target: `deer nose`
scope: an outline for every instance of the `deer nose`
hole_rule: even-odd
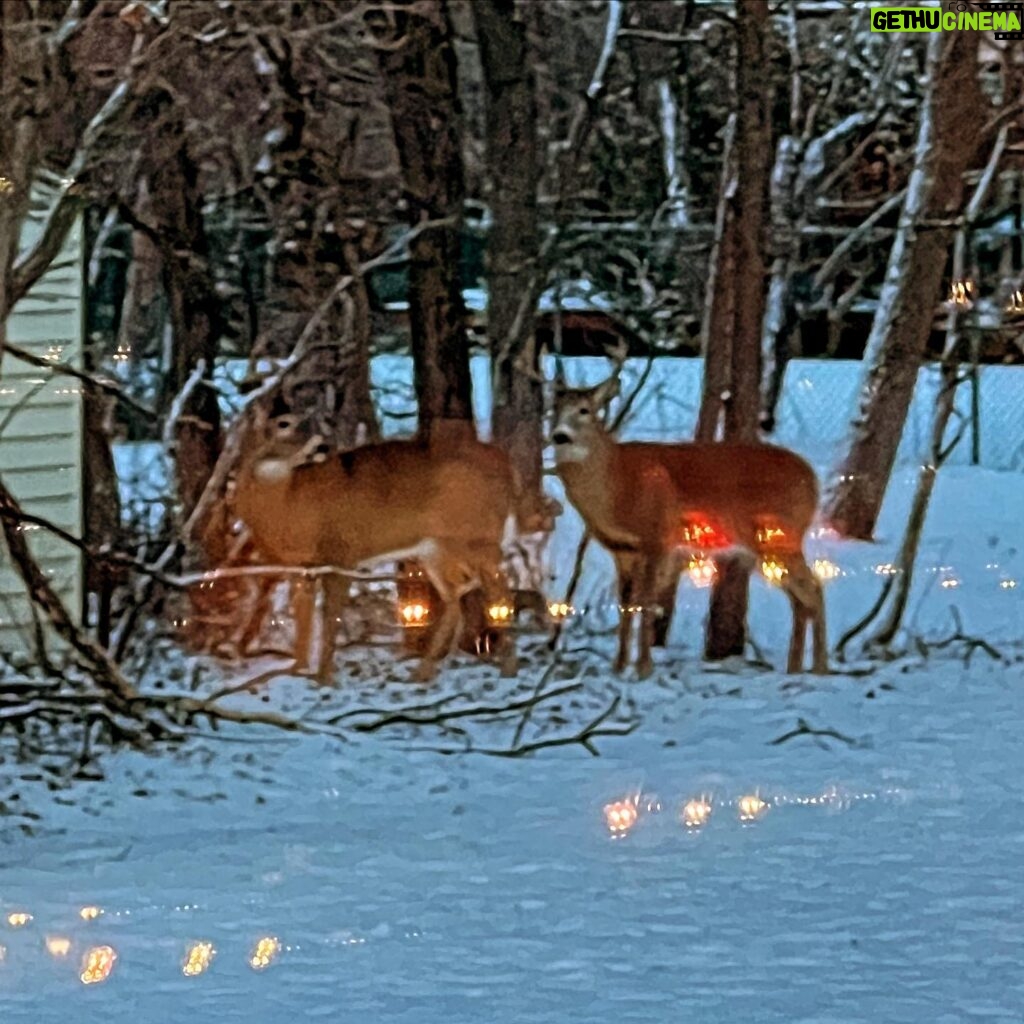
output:
[[[556,429],[552,435],[552,440],[555,445],[559,445],[571,443],[572,438],[569,432],[563,429]]]

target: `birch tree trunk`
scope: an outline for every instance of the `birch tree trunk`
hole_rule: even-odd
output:
[[[987,105],[977,79],[977,32],[937,33],[930,38],[927,61],[928,85],[920,116],[913,167],[882,290],[865,353],[865,372],[858,411],[851,426],[849,448],[837,469],[823,508],[830,525],[844,536],[866,540],[872,537],[890,476],[932,326],[950,246],[964,194],[963,176],[978,148]]]
[[[411,243],[409,311],[415,384],[418,400],[420,437],[429,443],[445,422],[472,434],[473,428],[468,342],[460,279],[460,231],[465,190],[462,147],[462,113],[457,91],[457,70],[449,14],[445,0],[400,1],[390,7],[391,28],[378,51],[399,157],[408,222],[414,227],[425,222],[445,222],[417,234]]]

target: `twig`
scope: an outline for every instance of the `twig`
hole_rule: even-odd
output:
[[[543,749],[580,744],[593,756],[599,756],[599,752],[592,742],[595,738],[603,736],[623,736],[631,734],[638,727],[639,722],[635,720],[619,728],[601,728],[606,721],[617,711],[621,698],[616,696],[607,708],[592,721],[573,734],[537,740],[510,748],[484,748],[469,746],[461,750],[450,748],[431,748],[434,752],[446,755],[465,753],[504,758],[514,758],[523,757]]]
[[[422,725],[442,725],[457,719],[478,717],[483,718],[512,713],[525,708],[532,709],[543,702],[568,693],[582,690],[582,684],[573,684],[498,706],[477,705],[429,715],[417,715],[406,709],[383,713],[374,722],[354,723],[351,727],[354,731],[365,733],[374,732],[386,727],[399,724]],[[327,720],[329,724],[334,724],[347,715],[342,715]]]
[[[3,347],[4,352],[19,360],[35,367],[47,370],[77,379],[103,393],[110,395],[147,418],[154,421],[159,418],[157,413],[125,392],[121,386],[106,378],[82,370],[69,363],[36,355],[22,347],[7,341]]]
[[[798,718],[797,727],[769,742],[769,745],[780,745],[794,738],[805,735],[819,737],[836,739],[852,747],[856,747],[858,743],[852,738],[830,728],[820,729],[812,727],[803,718]]]

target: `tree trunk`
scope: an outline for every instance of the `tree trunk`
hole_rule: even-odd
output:
[[[267,147],[259,163],[261,196],[275,232],[268,293],[254,354],[286,357],[314,315],[319,315],[319,325],[310,340],[312,352],[288,378],[288,395],[302,414],[316,418],[321,431],[343,449],[380,435],[370,391],[369,359],[370,353],[369,301],[365,281],[359,276],[329,309],[321,310],[339,279],[351,274],[375,246],[377,230],[349,216],[343,186],[337,178],[341,150],[348,142],[325,137],[311,104],[312,89],[286,36],[260,39],[274,72],[268,100],[280,102],[281,133],[268,133]],[[363,182],[359,198],[365,200],[371,185]]]
[[[963,200],[963,177],[979,145],[986,104],[977,79],[977,32],[938,33],[930,39],[928,54],[928,86],[920,117],[914,165],[865,354],[866,371],[858,412],[852,424],[850,446],[837,471],[825,504],[825,517],[837,532],[856,539],[871,540],[886,490],[931,330],[956,218]]]
[[[118,550],[122,539],[120,498],[111,446],[111,418],[113,399],[87,386],[83,393],[82,415],[83,419],[83,540],[90,549]],[[95,597],[95,620],[93,624],[99,644],[105,648],[110,642],[112,600],[114,589],[128,579],[123,568],[113,566],[108,562],[87,557],[84,566],[84,590]],[[83,615],[82,621],[89,625],[89,616]]]
[[[755,442],[758,438],[761,371],[761,339],[765,305],[764,225],[771,169],[771,98],[768,49],[769,41],[767,4],[740,4],[737,9],[735,137],[727,154],[718,217],[718,259],[710,289],[711,300],[705,340],[706,376],[698,434],[699,440],[714,440],[720,417],[724,419],[724,440]],[[704,656],[713,660],[744,653],[750,568],[740,559],[722,558],[712,590]]]
[[[153,168],[151,207],[156,221],[173,341],[171,358],[166,378],[164,410],[168,410],[203,363],[202,373],[178,405],[174,439],[177,486],[183,519],[189,516],[210,477],[219,454],[220,416],[216,393],[212,386],[214,364],[222,323],[219,300],[215,292],[209,261],[209,248],[202,211],[203,198],[199,186],[199,168],[189,152],[183,122],[165,127]]]
[[[709,263],[704,316],[702,327],[702,349],[704,364],[702,396],[695,436],[697,441],[709,442],[718,439],[725,398],[728,392],[735,296],[734,291],[736,272],[735,238],[736,234],[734,199],[737,183],[735,143],[736,117],[731,114],[725,130],[722,178],[717,208],[713,247]]]
[[[408,221],[413,228],[434,220],[446,222],[419,232],[410,244],[410,279],[409,312],[415,384],[418,400],[420,437],[429,443],[441,421],[460,423],[470,433],[473,428],[468,342],[460,283],[460,230],[465,189],[462,151],[461,108],[457,94],[456,61],[447,6],[442,0],[404,1],[393,5],[391,31],[378,52],[400,161]]]
[[[534,334],[534,309],[520,315],[520,301],[529,288],[539,248],[537,197],[539,177],[535,83],[528,50],[525,22],[516,19],[514,0],[478,0],[473,7],[484,78],[487,169],[490,189],[489,202],[493,220],[488,242],[488,332],[493,364],[494,400],[494,439],[508,450],[529,506],[539,512],[542,507],[543,393],[539,380],[529,374],[539,369]]]

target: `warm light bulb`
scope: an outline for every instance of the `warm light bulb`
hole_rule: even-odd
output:
[[[56,958],[63,958],[69,954],[71,946],[71,940],[65,937],[46,937],[46,944],[47,951]]]
[[[103,912],[102,909],[96,906],[88,905],[81,908],[78,915],[84,920],[94,920],[100,916]]]
[[[701,797],[687,802],[683,807],[682,816],[683,823],[689,828],[700,828],[705,824],[710,816],[712,809],[711,805],[705,798]]]
[[[812,566],[812,570],[814,574],[819,580],[824,582],[838,578],[843,573],[838,565],[826,558],[814,559]]]
[[[751,821],[755,819],[763,813],[768,805],[756,794],[741,797],[738,804],[739,817],[741,821]]]
[[[117,952],[111,946],[101,946],[91,948],[84,957],[80,981],[86,985],[99,983],[105,981],[110,974],[117,959]]]
[[[33,920],[33,916],[25,912],[12,912],[7,915],[7,923],[13,928],[18,928],[23,927]]]
[[[689,579],[697,588],[704,588],[710,586],[715,580],[717,573],[717,568],[714,560],[705,556],[695,556],[690,558],[687,569]]]
[[[268,936],[258,941],[249,959],[250,966],[255,970],[263,970],[269,966],[280,950],[280,944],[277,938]]]
[[[638,809],[635,801],[630,799],[610,803],[604,807],[605,822],[610,832],[615,835],[621,835],[627,833],[636,823],[638,819]]]
[[[490,619],[496,622],[507,622],[512,616],[512,608],[507,604],[502,603],[493,605],[488,608],[488,615]]]
[[[192,977],[204,973],[209,967],[217,951],[211,942],[197,942],[189,948],[182,966],[182,972],[185,976]]]

